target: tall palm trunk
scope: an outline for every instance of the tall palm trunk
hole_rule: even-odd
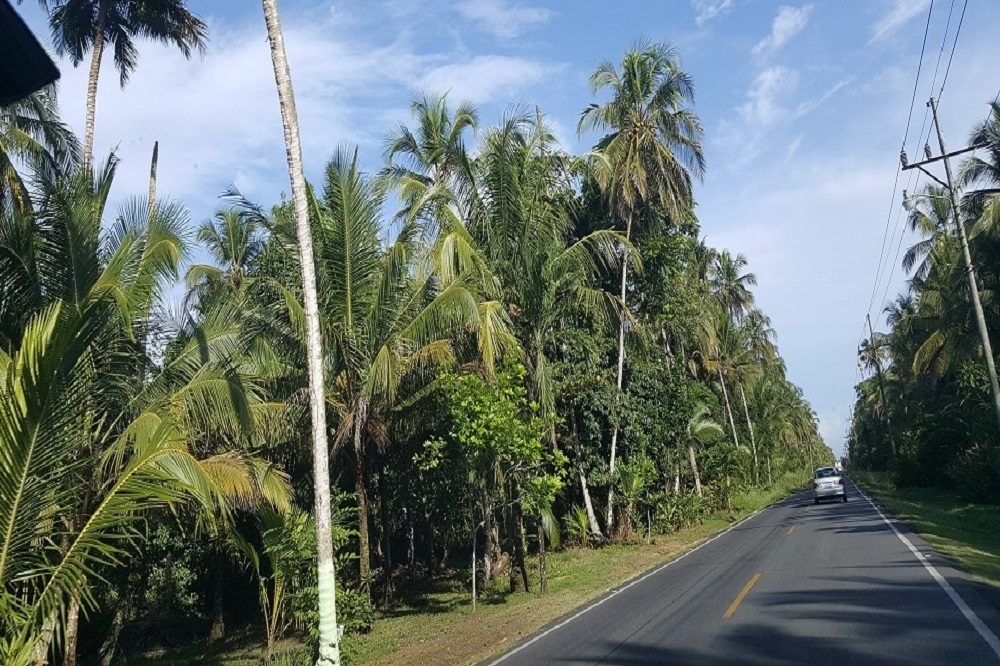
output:
[[[690,466],[693,474],[696,492],[699,496],[703,496],[701,481],[693,445],[689,441],[687,449]]]
[[[740,393],[750,437],[754,468],[754,476],[755,484],[759,484],[759,477],[758,456],[753,425],[749,413],[743,385],[739,384]]]
[[[79,598],[76,596],[71,597],[67,611],[65,633],[64,632],[65,649],[64,666],[76,666],[77,660],[77,649],[79,622],[80,606]]]
[[[727,414],[733,435],[734,445],[739,448],[738,436],[733,415],[723,374],[722,374],[721,368],[717,370],[723,395]]]
[[[360,397],[355,410],[353,439],[355,464],[355,489],[358,506],[359,558],[359,572],[362,586],[370,594],[370,578],[371,566],[369,519],[369,504],[366,483],[366,467],[365,462],[363,432],[368,415],[368,397]]]
[[[623,384],[623,374],[625,355],[625,321],[624,310],[627,306],[626,301],[627,276],[628,268],[628,256],[627,249],[623,247],[622,272],[620,290],[620,295],[623,311],[619,328],[619,337],[617,371],[617,382],[618,396],[620,400]],[[613,428],[610,447],[609,466],[609,473],[611,480],[608,492],[608,499],[606,515],[606,524],[609,536],[611,535],[614,515],[614,477],[617,454],[617,445],[619,430],[616,423]],[[631,215],[626,222],[626,241],[630,241],[632,221]]]
[[[580,460],[580,454],[579,450],[580,444],[575,410],[571,409],[571,424],[573,432],[573,440],[577,456],[577,468],[581,486],[581,490],[588,519],[590,530],[595,537],[600,537],[602,533],[598,522],[589,490],[589,486],[584,468]]]
[[[296,225],[306,325],[307,360],[311,414],[318,578],[318,649],[317,666],[340,666],[339,633],[336,616],[335,581],[331,521],[329,463],[325,406],[322,341],[320,333],[315,268],[298,124],[291,78],[282,35],[276,0],[262,0],[283,125]]]
[[[158,141],[155,141],[152,153],[151,161],[147,203],[148,207],[148,217],[152,218],[156,203],[156,188],[158,161]]]
[[[86,102],[86,114],[83,161],[84,167],[91,167],[93,160],[93,145],[97,95],[99,75],[105,42],[104,37],[104,23],[103,18],[99,18],[95,31],[92,53],[92,59],[89,72]]]

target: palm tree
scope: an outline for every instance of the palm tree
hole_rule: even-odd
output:
[[[404,211],[412,215],[417,202],[424,202],[429,192],[435,193],[433,197],[445,205],[454,200],[453,190],[469,167],[464,138],[466,131],[475,129],[478,121],[476,108],[468,102],[462,102],[452,115],[445,94],[414,98],[411,102],[411,113],[418,126],[415,132],[403,124],[387,139],[385,155],[388,165],[383,172],[399,190],[405,205]]]
[[[962,164],[959,173],[959,182],[966,191],[962,207],[969,211],[971,219],[977,219],[988,201],[1000,193],[1000,102],[995,101],[990,104],[990,111],[987,119],[972,130],[969,141],[971,145],[982,146],[985,150],[985,157],[972,155]]]
[[[339,633],[336,617],[335,580],[330,499],[329,456],[327,438],[324,370],[315,269],[308,207],[307,186],[304,174],[297,116],[290,72],[287,60],[276,0],[262,0],[284,131],[291,187],[303,300],[313,458],[314,495],[316,524],[319,610],[317,666],[340,666]]]
[[[735,320],[744,316],[753,308],[754,299],[749,287],[757,285],[757,279],[754,273],[745,272],[748,262],[745,256],[740,253],[734,257],[727,249],[715,255],[709,271],[709,282],[713,295]]]
[[[207,26],[187,8],[185,0],[46,0],[40,0],[42,5],[48,9],[50,26],[56,51],[60,55],[68,55],[74,66],[79,65],[90,51],[91,61],[88,81],[86,119],[83,153],[83,163],[88,166],[92,164],[94,128],[98,82],[104,49],[109,45],[113,50],[114,60],[122,87],[126,84],[130,75],[138,66],[138,50],[135,42],[137,38],[153,39],[164,44],[174,44],[187,59],[196,50],[204,52]]]
[[[910,231],[920,235],[921,239],[907,249],[902,260],[902,268],[920,279],[926,279],[931,268],[930,255],[933,248],[952,237],[948,229],[953,216],[950,198],[944,186],[926,185],[925,195],[919,198],[919,202],[909,215],[907,221]]]
[[[18,168],[18,164],[46,178],[53,178],[58,174],[68,172],[79,157],[79,149],[77,141],[68,127],[59,120],[54,88],[49,87],[9,105],[0,106],[0,209],[7,199],[22,212],[28,208],[29,190]]]
[[[195,499],[214,512],[255,489],[274,489],[275,477],[251,457],[227,451],[203,459],[193,456],[194,444],[210,428],[245,429],[256,401],[256,389],[232,368],[228,338],[205,331],[159,371],[151,372],[142,343],[149,314],[184,256],[183,209],[168,203],[158,207],[152,219],[143,201],[126,206],[110,229],[102,232],[102,219],[116,164],[111,159],[93,183],[87,171],[43,185],[38,206],[23,217],[0,217],[0,255],[14,259],[24,270],[2,272],[4,290],[25,296],[15,302],[28,313],[8,321],[0,357],[0,450],[6,452],[0,464],[0,604],[5,641],[0,643],[4,664],[45,655],[55,634],[65,637],[65,663],[75,663],[79,609],[95,605],[89,583],[119,562],[141,538],[136,524],[149,510]]]
[[[677,52],[665,44],[641,45],[626,53],[619,69],[607,61],[600,64],[589,80],[593,93],[611,90],[612,99],[604,104],[590,104],[581,115],[577,131],[604,130],[609,132],[596,144],[603,168],[599,179],[616,222],[624,224],[626,242],[632,239],[632,227],[639,212],[645,208],[658,208],[667,212],[675,223],[687,216],[692,204],[692,176],[701,177],[704,171],[704,158],[701,145],[702,129],[699,119],[689,106],[693,101],[693,83],[690,76],[682,70]],[[622,319],[619,330],[617,385],[620,394],[623,383],[626,321]],[[622,262],[620,299],[626,301],[629,257],[627,251]],[[618,427],[612,428],[609,467],[613,477],[617,454]],[[613,485],[609,487],[607,519],[609,526],[613,519]]]
[[[701,497],[703,493],[700,474],[697,463],[695,448],[696,444],[704,444],[724,434],[723,428],[709,416],[710,411],[703,403],[695,404],[686,425],[686,442],[688,459],[694,479],[696,493]]]
[[[213,219],[205,222],[198,229],[197,240],[205,246],[217,265],[198,264],[190,266],[185,278],[189,303],[204,311],[211,303],[226,294],[237,294],[247,281],[252,263],[264,246],[264,235],[260,217],[255,211],[234,205],[216,213]]]

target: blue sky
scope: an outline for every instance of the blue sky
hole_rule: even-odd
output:
[[[279,0],[302,126],[307,172],[315,177],[338,144],[357,144],[368,168],[379,168],[384,135],[408,116],[407,104],[414,91],[450,91],[451,98],[477,102],[483,123],[493,123],[511,104],[540,105],[567,150],[586,151],[597,137],[576,137],[578,112],[592,99],[586,78],[601,59],[617,60],[639,38],[673,43],[696,82],[697,108],[706,129],[707,177],[697,188],[698,217],[711,244],[746,253],[758,278],[758,304],[772,317],[790,374],[816,409],[828,444],[841,449],[857,374],[855,351],[870,300],[873,319],[904,283],[895,249],[900,238],[899,193],[890,201],[930,0],[815,0],[811,2],[715,0],[541,2],[537,0],[373,1]],[[185,203],[195,223],[208,217],[218,204],[217,195],[233,182],[255,201],[272,202],[288,189],[279,116],[259,3],[246,0],[191,0],[190,7],[210,25],[208,54],[187,63],[177,52],[155,44],[143,44],[139,68],[123,91],[108,59],[103,69],[97,111],[96,149],[99,156],[116,148],[123,161],[116,183],[115,199],[144,194],[152,141],[160,140],[159,192]],[[1000,86],[999,2],[970,0],[940,108],[951,149],[960,146]],[[908,146],[911,157],[919,154],[922,141],[916,138],[931,90],[940,86],[964,0],[935,0]],[[86,69],[61,63],[63,117],[82,133]],[[35,2],[18,7],[38,34],[47,40],[47,28]],[[887,261],[873,299],[888,214],[891,226]],[[935,88],[932,81],[941,43],[947,40]],[[916,188],[909,171],[900,187]]]

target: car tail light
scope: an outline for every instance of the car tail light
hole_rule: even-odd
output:
[[[843,486],[844,485],[845,485],[843,477],[838,480],[839,485]]]
[[[818,484],[814,482],[812,485],[812,487],[814,490],[818,489]]]

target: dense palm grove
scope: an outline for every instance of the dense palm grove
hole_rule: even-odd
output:
[[[851,463],[857,468],[892,470],[901,484],[953,487],[971,499],[1000,502],[996,481],[1000,468],[1000,457],[997,453],[998,423],[971,299],[971,293],[949,193],[945,187],[931,184],[911,200],[914,204],[907,225],[919,238],[904,254],[902,263],[909,276],[907,290],[884,308],[889,333],[876,332],[859,347],[859,363],[872,374],[858,385],[849,442]],[[968,143],[981,148],[961,163],[956,173],[961,222],[965,226],[987,326],[994,349],[1000,329],[1000,306],[995,295],[1000,284],[997,255],[1000,244],[1000,207],[995,196],[1000,186],[1000,106],[995,101],[986,120],[973,129]]]
[[[355,147],[340,148],[308,191],[308,218],[315,260],[339,620],[349,633],[365,632],[413,581],[446,576],[466,586],[472,606],[480,595],[546,590],[545,557],[549,548],[590,547],[678,529],[708,512],[729,510],[740,495],[831,459],[808,403],[787,379],[768,317],[755,307],[746,258],[700,241],[691,184],[706,172],[692,83],[672,49],[652,43],[627,52],[619,65],[601,64],[591,79],[596,102],[583,110],[579,131],[596,142],[588,155],[569,155],[555,141],[540,110],[515,109],[489,123],[472,106],[431,94],[413,100],[411,122],[389,132],[381,170],[365,173]],[[108,198],[121,165],[113,154],[97,165],[91,157],[94,99],[90,97],[85,149],[59,120],[52,90],[0,110],[0,660],[7,664],[113,662],[123,651],[181,639],[219,641],[235,626],[252,628],[269,647],[285,635],[314,640],[319,622],[305,311],[292,203],[259,204],[227,191],[211,220],[193,223],[180,203],[148,197],[114,205]],[[928,365],[952,385],[956,407],[974,414],[981,376],[965,351],[966,318],[958,299],[937,298],[940,316],[927,325],[927,295],[901,312],[892,350],[909,353],[919,332],[940,327],[941,350]],[[189,50],[204,47],[204,25],[194,17],[105,15],[70,34],[64,3],[54,3],[53,26],[74,63],[109,41],[150,35]],[[958,269],[942,271],[934,258],[955,250],[941,233],[927,252],[922,291],[960,289]],[[180,280],[187,295],[178,308],[167,297]],[[890,372],[895,397],[912,375]],[[123,83],[135,64],[135,51],[119,64]]]

